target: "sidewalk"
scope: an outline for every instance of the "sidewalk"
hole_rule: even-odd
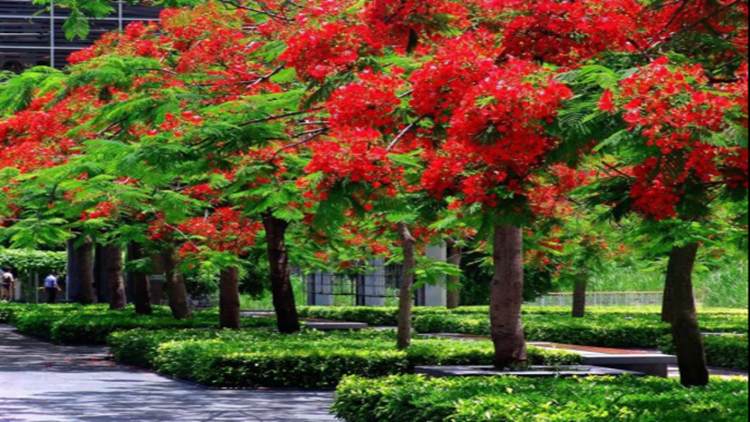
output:
[[[88,421],[133,422],[181,421],[188,422],[219,421],[268,422],[311,422],[336,421],[328,412],[334,393],[326,392],[262,391],[231,391],[209,390],[202,387],[165,378],[142,370],[118,365],[106,360],[107,349],[103,348],[56,346],[17,334],[8,325],[0,325],[0,422],[40,421],[49,422]]]

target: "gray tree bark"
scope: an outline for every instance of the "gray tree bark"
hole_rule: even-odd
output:
[[[222,271],[220,278],[220,328],[225,329],[241,329],[241,307],[239,291],[239,270],[236,268],[230,268]]]
[[[527,354],[527,349],[522,321],[523,289],[524,285],[523,252],[523,233],[521,227],[503,226],[497,226],[495,230],[494,243],[494,258],[495,272],[491,286],[490,310],[492,339],[495,347],[495,366],[499,369],[503,369],[518,365],[525,365],[528,359]]]
[[[104,256],[103,263],[106,276],[106,281],[109,285],[110,295],[110,310],[124,310],[127,306],[127,300],[123,267],[123,252],[122,247],[115,245],[107,245],[100,249]]]
[[[411,345],[411,341],[413,321],[413,307],[414,305],[413,292],[415,281],[416,259],[416,240],[412,235],[407,223],[398,223],[399,236],[401,240],[404,257],[402,278],[400,289],[397,343],[397,347],[401,350],[408,349]]]
[[[164,253],[164,263],[166,274],[166,288],[168,296],[170,308],[175,319],[180,320],[188,319],[192,318],[192,310],[190,309],[187,290],[184,277],[181,271],[177,266],[174,256],[175,252],[174,249],[170,249]]]
[[[710,377],[704,343],[698,320],[692,277],[700,245],[696,243],[680,247],[674,247],[670,257],[667,278],[667,284],[671,290],[670,311],[672,318],[672,331],[676,348],[682,384],[687,387],[704,386],[709,385]]]
[[[277,326],[280,333],[289,334],[301,331],[301,325],[294,294],[293,286],[291,282],[291,272],[286,241],[286,235],[289,225],[286,221],[276,218],[269,214],[264,217],[264,222],[270,267],[270,275],[274,306],[277,316]]]
[[[448,290],[447,297],[447,309],[455,309],[460,306],[461,294],[460,286],[461,280],[461,276],[450,276],[448,281],[450,286],[459,286]],[[447,241],[448,251],[447,249],[448,257],[448,263],[460,268],[462,260],[462,249],[458,246],[456,241],[450,239]]]

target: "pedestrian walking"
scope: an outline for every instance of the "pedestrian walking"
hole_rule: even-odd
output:
[[[10,268],[6,268],[1,271],[0,278],[0,301],[12,301],[14,295],[13,293],[15,289],[15,278]]]
[[[58,280],[58,272],[53,272],[45,279],[44,286],[45,290],[47,294],[47,303],[52,304],[56,303],[57,299],[57,295],[61,290]]]

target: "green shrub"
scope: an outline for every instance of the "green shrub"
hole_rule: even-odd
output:
[[[81,305],[75,304],[56,304],[52,305],[44,304],[31,304],[12,302],[13,303],[4,302],[0,302],[0,323],[14,323],[15,319],[23,313],[26,312],[32,312],[48,310],[58,310],[62,311],[65,310],[76,311],[82,309]]]
[[[728,335],[724,336],[708,336],[704,338],[706,353],[709,365],[719,367],[742,370],[748,370],[750,367],[748,360],[749,346],[749,340],[747,335],[739,336]],[[676,352],[674,344],[671,336],[665,336],[660,343],[660,348],[663,353],[672,354]]]
[[[471,342],[437,339],[415,339],[411,348],[405,351],[397,351],[395,333],[376,331],[329,333],[309,332],[288,336],[268,332],[248,331],[222,331],[174,330],[155,331],[137,330],[113,334],[109,340],[113,354],[118,361],[144,366],[172,376],[214,386],[233,387],[288,387],[314,389],[334,387],[345,375],[358,375],[368,377],[378,377],[412,372],[415,366],[430,365],[492,365],[493,348],[490,342]],[[582,363],[581,356],[566,352],[530,348],[529,355],[531,364],[546,365],[573,365]]]
[[[193,318],[184,320],[175,320],[166,308],[158,307],[151,316],[137,315],[132,308],[122,311],[109,311],[106,306],[83,307],[37,307],[32,310],[25,310],[15,317],[13,323],[20,332],[45,338],[62,344],[105,344],[109,335],[115,332],[141,328],[146,330],[200,328],[218,328],[219,320],[218,314],[216,310],[195,312]],[[250,328],[262,328],[275,326],[275,318],[243,318],[243,326]]]
[[[659,316],[647,314],[600,314],[594,313],[585,318],[573,318],[568,315],[542,314],[529,314],[524,316],[524,326],[528,341],[564,343],[591,346],[628,348],[630,347],[653,348],[658,346],[660,339],[671,332],[670,326],[661,322]],[[457,333],[486,336],[490,335],[490,323],[489,316],[481,315],[436,315],[416,316],[414,327],[419,333]],[[736,315],[705,315],[700,319],[704,331],[735,333],[748,333],[748,319],[746,315]]]
[[[160,345],[178,340],[183,341],[217,338],[221,331],[200,329],[170,330],[156,330],[134,329],[135,330],[113,332],[106,341],[111,347],[111,352],[115,360],[122,363],[149,368],[154,368],[154,364],[157,354]]]
[[[65,316],[64,311],[45,310],[41,311],[37,310],[24,312],[13,316],[13,323],[20,332],[30,335],[51,339],[53,326]]]
[[[375,380],[356,377],[347,378],[339,385],[333,410],[339,418],[348,422],[434,422],[438,421],[453,422],[599,422],[619,421],[650,422],[739,422],[748,420],[748,381],[715,380],[708,388],[685,389],[675,380],[630,377],[581,379],[523,379],[508,377],[465,378],[453,379],[432,379],[420,376],[398,376]]]

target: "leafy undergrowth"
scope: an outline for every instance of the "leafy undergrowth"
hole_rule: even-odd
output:
[[[491,365],[493,356],[493,348],[490,342],[471,342],[431,339],[415,339],[411,348],[405,351],[397,350],[395,333],[370,331],[331,333],[307,332],[295,335],[282,335],[268,332],[248,331],[233,332],[224,331],[171,330],[157,331],[138,330],[113,334],[109,341],[117,361],[148,367],[164,374],[213,386],[226,387],[288,387],[314,389],[335,387],[344,376],[355,375],[371,378],[411,373],[415,366],[432,365]],[[582,359],[578,354],[530,348],[530,360],[533,365],[577,365]]]
[[[704,338],[704,342],[709,365],[719,367],[743,370],[747,371],[750,367],[748,360],[749,347],[750,345],[747,335],[738,336],[732,335],[726,335],[724,336],[708,336]],[[660,349],[665,353],[674,354],[676,350],[672,340],[671,336],[667,336],[660,342]]]
[[[654,378],[534,379],[522,379],[507,377],[459,379],[431,379],[419,376],[399,376],[375,380],[354,377],[346,378],[339,386],[333,412],[346,422],[433,422],[437,421],[454,422],[600,422],[621,421],[654,422],[743,422],[748,420],[748,382],[738,380],[714,380],[708,388],[685,389],[677,381]]]
[[[581,319],[570,317],[570,309],[529,307],[525,309],[524,326],[529,340],[604,347],[641,348],[656,348],[663,337],[670,334],[670,327],[662,322],[659,310],[653,307],[643,308],[592,308],[586,318]],[[486,307],[467,307],[454,310],[438,308],[416,308],[415,329],[421,333],[458,333],[476,335],[490,335],[490,321]],[[374,325],[395,325],[397,321],[397,310],[392,308],[341,307],[308,307],[301,310],[303,316],[336,320],[364,322]],[[701,310],[700,317],[702,329],[707,332],[744,334],[748,332],[748,311],[716,308]]]
[[[136,329],[156,330],[173,328],[178,329],[194,328],[207,329],[219,327],[219,316],[217,310],[197,311],[191,319],[181,320],[174,319],[168,309],[163,307],[155,307],[154,314],[149,316],[137,315],[132,307],[122,311],[111,311],[105,306],[84,307],[72,305],[41,306],[37,305],[15,309],[9,320],[20,332],[44,338],[58,343],[71,344],[106,344],[107,337],[114,332]],[[247,328],[270,328],[275,326],[275,318],[243,318],[243,326]]]

